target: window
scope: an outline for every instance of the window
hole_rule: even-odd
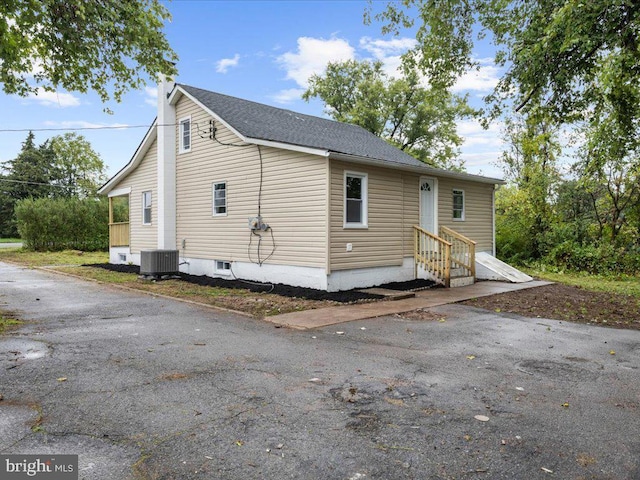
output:
[[[362,174],[345,172],[344,200],[344,228],[367,228],[367,174]]]
[[[227,275],[231,274],[231,264],[229,261],[217,260],[215,262],[215,273],[221,274],[223,275]]]
[[[226,182],[219,182],[213,184],[213,216],[223,216],[227,214],[226,193]]]
[[[152,191],[142,192],[142,223],[145,225],[150,225],[152,217],[151,215],[152,201]]]
[[[180,146],[179,150],[181,154],[182,153],[189,152],[191,149],[191,121],[190,117],[188,118],[184,118],[179,121],[180,142]]]
[[[461,221],[465,220],[464,190],[454,189],[453,192],[453,219],[456,220]]]

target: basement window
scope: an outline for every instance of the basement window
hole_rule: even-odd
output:
[[[217,260],[215,262],[215,273],[222,275],[230,275],[231,273],[231,264],[229,261]]]

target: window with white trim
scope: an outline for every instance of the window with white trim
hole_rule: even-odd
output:
[[[215,273],[223,275],[230,275],[231,273],[231,264],[229,261],[219,260],[215,260]]]
[[[453,192],[453,220],[460,221],[465,221],[465,197],[464,190],[458,189],[453,189],[452,194]]]
[[[146,191],[142,193],[142,225],[151,225],[152,221],[152,191]]]
[[[227,197],[226,182],[217,182],[213,184],[213,216],[227,216]]]
[[[179,120],[179,153],[185,153],[191,151],[191,118],[187,117]]]
[[[344,228],[367,228],[367,195],[368,179],[367,174],[349,172],[345,172],[344,183]]]

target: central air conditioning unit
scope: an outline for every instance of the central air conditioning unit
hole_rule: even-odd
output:
[[[140,275],[151,276],[156,277],[175,274],[179,273],[179,255],[178,250],[142,250],[141,254]]]

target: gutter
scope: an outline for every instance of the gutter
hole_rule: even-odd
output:
[[[440,169],[424,164],[424,166],[416,165],[408,165],[403,163],[390,160],[382,160],[368,157],[346,154],[335,152],[329,152],[329,159],[337,160],[385,168],[395,168],[401,170],[425,175],[429,175],[438,177],[451,178],[495,185],[503,185],[507,183],[505,180],[471,174]]]

